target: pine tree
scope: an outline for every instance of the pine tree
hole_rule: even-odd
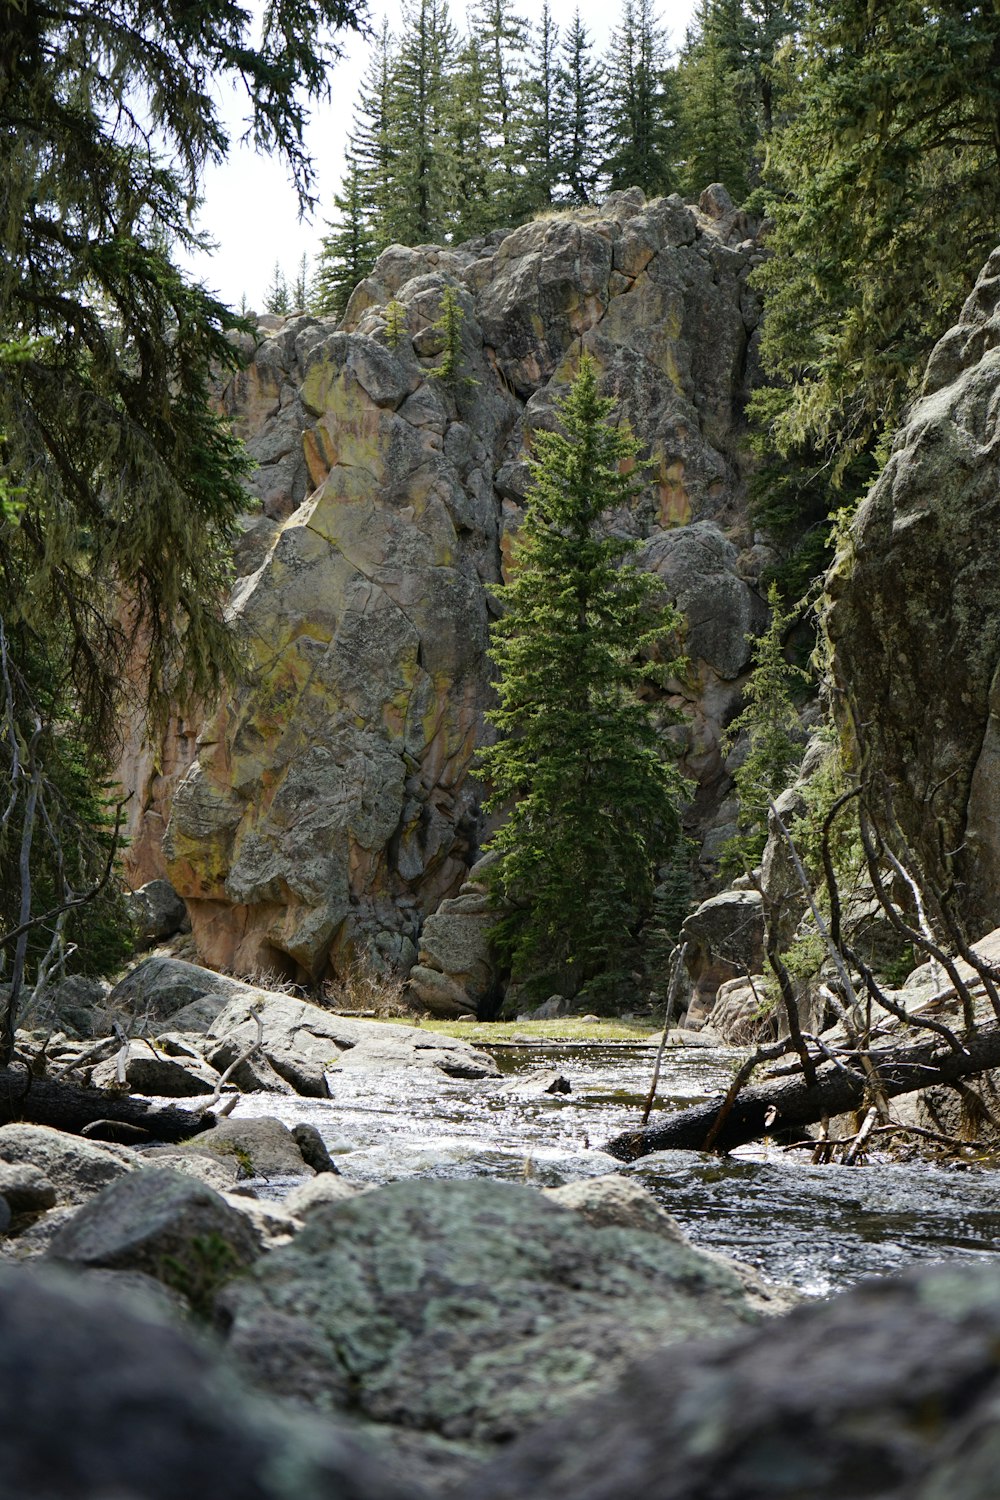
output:
[[[528,21],[515,12],[514,0],[478,0],[471,14],[473,37],[482,58],[482,103],[485,128],[493,143],[493,158],[488,189],[495,206],[496,223],[514,223],[524,211],[524,187],[518,95],[528,41]]]
[[[388,238],[407,245],[441,241],[446,235],[452,209],[456,164],[449,148],[448,115],[449,61],[455,52],[455,35],[444,0],[411,0],[405,11],[399,52],[391,74],[391,108],[387,126],[390,146],[390,178],[384,211],[384,225]]]
[[[658,604],[659,583],[627,561],[637,544],[600,531],[602,513],[625,503],[636,486],[621,470],[633,461],[638,445],[627,430],[608,425],[615,403],[598,395],[596,366],[585,355],[570,392],[558,406],[561,431],[536,433],[527,513],[515,545],[513,579],[497,590],[506,612],[494,631],[490,650],[499,672],[500,707],[490,715],[502,738],[481,754],[482,773],[493,784],[489,807],[510,809],[491,846],[501,853],[496,894],[509,906],[496,935],[518,978],[534,976],[542,986],[574,989],[585,980],[612,983],[628,959],[637,926],[649,910],[657,865],[667,860],[679,833],[678,807],[685,785],[664,752],[651,711],[637,694],[653,671],[641,656],[678,624],[677,612]]]
[[[578,9],[562,43],[560,66],[557,71],[557,112],[555,156],[557,171],[558,195],[561,201],[586,205],[595,200],[604,154],[604,136],[601,123],[604,88],[604,69],[600,62],[593,60],[591,41]]]
[[[362,190],[362,175],[359,163],[349,146],[344,182],[340,191],[333,199],[339,220],[328,224],[329,233],[323,237],[318,261],[313,302],[317,313],[342,318],[353,289],[372,269],[375,258],[373,238],[366,216]]]
[[[520,109],[523,121],[523,161],[525,176],[524,196],[526,211],[530,212],[549,205],[552,201],[558,174],[557,155],[557,94],[559,47],[559,35],[548,0],[544,0],[541,15],[534,32],[534,46],[530,49],[521,86]]]
[[[624,0],[619,26],[613,34],[607,69],[606,132],[612,148],[606,164],[612,190],[638,186],[649,196],[667,193],[673,189],[673,157],[676,150],[676,105],[671,86],[672,75],[667,68],[667,38],[650,0]]]
[[[360,247],[368,240],[372,262],[390,241],[388,223],[389,207],[393,192],[393,166],[392,123],[394,44],[388,21],[384,19],[359,87],[350,139],[347,168],[339,194],[353,203],[349,212],[337,205],[343,227],[345,211],[349,215],[359,247],[357,253],[345,256],[347,264],[364,264],[365,256]],[[351,166],[356,166],[358,180],[352,185],[349,180]]]
[[[678,103],[682,157],[681,184],[686,195],[696,197],[709,183],[722,182],[736,203],[743,203],[749,188],[757,133],[740,106],[739,89],[740,45],[743,32],[740,0],[700,0],[694,27],[689,32],[677,72]]]
[[[286,277],[279,261],[276,261],[272,273],[272,278],[264,298],[265,311],[269,314],[280,316],[287,316],[291,309],[291,298]]]

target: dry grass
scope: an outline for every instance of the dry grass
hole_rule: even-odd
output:
[[[406,995],[406,980],[395,973],[378,968],[369,955],[361,954],[353,960],[343,975],[327,983],[324,989],[324,1001],[333,1008],[354,1012],[381,1019],[413,1018],[416,1010]]]

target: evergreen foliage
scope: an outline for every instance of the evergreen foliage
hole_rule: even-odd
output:
[[[264,309],[267,314],[279,316],[287,316],[292,308],[292,298],[286,277],[280,263],[276,261],[270,282],[264,298]]]
[[[318,278],[329,306],[341,306],[368,255],[374,259],[389,243],[464,242],[516,224],[555,205],[592,204],[610,190],[638,186],[650,197],[680,189],[696,197],[710,180],[723,180],[737,200],[758,180],[762,141],[783,97],[785,70],[775,60],[803,0],[704,0],[679,67],[670,65],[667,34],[651,0],[624,0],[606,59],[598,58],[579,12],[561,35],[546,0],[533,27],[517,10],[517,0],[476,0],[465,37],[456,35],[443,0],[409,0],[398,40],[383,26],[362,80],[334,225],[324,244]]]
[[[454,193],[454,158],[447,148],[449,117],[449,60],[456,52],[456,37],[445,0],[411,0],[404,12],[404,26],[399,51],[391,72],[390,172],[386,204],[382,208],[386,243],[419,244],[444,240]]]
[[[346,174],[341,192],[334,196],[334,206],[338,215],[338,223],[328,223],[328,234],[323,237],[314,286],[313,305],[318,313],[342,318],[353,289],[373,268],[375,257],[373,239],[365,213],[361,169],[357,156],[349,155]]]
[[[521,117],[518,99],[529,32],[527,20],[515,11],[515,0],[478,0],[471,17],[474,42],[478,44],[482,65],[480,71],[483,133],[493,147],[486,192],[500,221],[515,222],[524,211],[524,184],[522,171]]]
[[[530,48],[521,87],[520,106],[523,121],[521,135],[525,201],[528,213],[547,206],[553,201],[557,172],[555,157],[557,124],[556,92],[559,48],[559,29],[553,20],[548,0],[544,0],[540,17],[534,31],[534,45]]]
[[[604,96],[605,74],[603,65],[594,58],[592,42],[577,10],[562,41],[560,62],[556,76],[557,98],[556,126],[553,152],[556,168],[556,194],[558,201],[576,204],[589,204],[595,200],[604,162],[605,146],[601,107]]]
[[[796,613],[783,611],[778,586],[772,582],[768,598],[771,613],[767,628],[753,643],[752,657],[753,669],[744,694],[745,706],[727,729],[725,748],[731,750],[742,733],[748,736],[747,754],[733,777],[739,804],[739,836],[726,854],[726,862],[730,867],[751,868],[758,863],[767,839],[767,822],[770,803],[787,787],[802,757],[802,729],[791,691],[795,681],[808,681],[808,674],[786,660],[783,641]]]
[[[674,191],[675,121],[677,104],[672,79],[667,67],[667,36],[656,17],[650,0],[624,0],[620,25],[614,33],[608,62],[607,117],[606,132],[610,147],[605,165],[611,190],[639,186],[649,197]]]
[[[500,705],[490,716],[501,734],[498,744],[481,752],[481,773],[493,786],[488,807],[507,809],[507,818],[490,845],[501,853],[495,890],[508,909],[496,936],[517,977],[534,979],[541,988],[575,991],[583,981],[611,986],[627,965],[638,926],[650,910],[656,867],[667,860],[679,837],[679,808],[686,785],[665,753],[653,713],[639,695],[645,682],[666,672],[647,657],[679,623],[676,612],[658,602],[659,582],[627,560],[638,544],[601,531],[601,516],[626,502],[637,486],[622,470],[633,461],[638,445],[627,430],[609,425],[615,402],[599,397],[596,366],[585,355],[571,390],[558,407],[561,431],[536,433],[528,510],[515,544],[512,581],[497,590],[506,612],[493,631],[491,653],[497,666]]]
[[[443,345],[441,363],[432,370],[431,374],[455,391],[462,385],[475,383],[469,377],[460,375],[463,356],[462,334],[464,321],[464,312],[455,287],[447,286],[442,295],[440,316],[430,327],[441,334]]]
[[[858,498],[876,472],[903,406],[913,396],[932,345],[954,319],[980,265],[996,241],[1000,199],[1000,14],[993,5],[959,5],[943,0],[925,8],[896,0],[874,8],[812,0],[791,62],[797,79],[784,122],[773,131],[769,156],[772,255],[755,277],[768,305],[760,353],[774,384],[758,393],[753,412],[770,454],[786,465],[786,481],[760,500],[758,515],[765,524],[794,518],[797,488],[808,506],[826,513]]]

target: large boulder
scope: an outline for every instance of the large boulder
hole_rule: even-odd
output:
[[[692,1028],[702,1024],[712,1011],[720,986],[733,979],[760,973],[763,967],[764,927],[763,901],[759,892],[751,890],[727,890],[707,900],[685,919],[682,929],[682,938],[687,944],[685,962],[694,987],[687,1022]]]
[[[993,928],[1000,920],[1000,575],[997,562],[1000,510],[1000,250],[990,258],[955,327],[946,334],[930,357],[921,396],[903,422],[885,470],[861,507],[827,578],[826,631],[832,646],[836,714],[857,763],[892,787],[892,813],[937,892],[951,891],[969,931]]]
[[[329,1096],[328,1073],[337,1066],[385,1071],[412,1066],[434,1068],[451,1077],[494,1077],[499,1071],[491,1058],[463,1041],[430,1033],[418,1028],[367,1021],[339,1015],[288,995],[259,991],[245,985],[243,997],[234,1000],[214,1021],[208,1036],[218,1040],[210,1055],[213,1065],[223,1069],[257,1037],[257,1024],[250,1013],[252,1006],[263,1026],[263,1052],[271,1067],[300,1094],[315,1097]]]
[[[897,1280],[874,1280],[827,1303],[813,1303],[736,1340],[659,1352],[631,1368],[616,1388],[510,1447],[463,1492],[473,1500],[614,1500],[638,1495],[659,1500],[866,1500],[991,1500],[996,1493],[996,1466],[1000,1452],[1000,1269],[994,1264],[913,1272]]]
[[[260,1242],[248,1219],[212,1188],[188,1175],[165,1167],[145,1170],[110,1186],[84,1206],[55,1232],[48,1249],[49,1259],[84,1267],[143,1272],[173,1288],[203,1312],[221,1283],[253,1263],[260,1251]]]
[[[422,1465],[453,1473],[542,1420],[606,1386],[630,1356],[645,1349],[756,1323],[769,1303],[762,1286],[752,1295],[732,1265],[704,1255],[656,1223],[626,1228],[577,1216],[531,1188],[480,1180],[400,1182],[316,1209],[290,1247],[272,1254],[221,1294],[231,1353],[250,1379],[265,1391],[289,1395],[319,1410],[349,1409]]]
[[[423,941],[422,968],[452,978],[476,1006],[493,981],[477,960],[464,970],[449,967],[432,914],[448,916],[450,931],[486,925],[441,904],[457,895],[482,835],[481,787],[469,773],[491,699],[487,638],[497,583],[522,512],[532,432],[548,425],[586,347],[641,443],[650,482],[613,524],[652,541],[696,527],[688,543],[653,549],[647,560],[698,612],[688,640],[691,670],[675,694],[694,711],[687,766],[703,783],[698,818],[709,821],[726,789],[718,738],[738,699],[747,654],[744,635],[761,613],[726,530],[742,522],[746,484],[738,455],[748,348],[760,311],[745,279],[759,253],[751,241],[734,242],[735,220],[690,211],[677,197],[646,202],[636,190],[613,195],[602,209],[540,220],[461,248],[389,247],[353,296],[342,324],[299,316],[264,328],[253,365],[224,392],[223,404],[260,465],[251,482],[266,513],[241,545],[233,607],[255,658],[249,683],[202,724],[175,723],[156,753],[130,752],[125,780],[141,790],[130,864],[134,881],[167,874],[187,905],[201,957],[222,968],[302,980],[343,972],[360,946],[397,974],[410,970]],[[433,327],[449,287],[462,308],[463,383],[452,390],[433,376],[441,342]],[[423,1003],[449,1010],[456,994],[422,973]],[[403,334],[390,346],[385,309],[396,301]],[[714,591],[722,603],[714,624],[708,602]]]
[[[0,1127],[0,1164],[34,1168],[54,1189],[56,1202],[60,1205],[79,1205],[120,1179],[138,1170],[142,1163],[139,1154],[124,1146],[98,1143],[43,1126],[16,1123]]]
[[[398,1485],[366,1451],[331,1423],[317,1424],[242,1392],[208,1346],[166,1320],[151,1302],[77,1278],[4,1267],[0,1271],[0,1497],[4,1500],[136,1500],[177,1500],[183,1496],[210,1496],[219,1500],[418,1500],[414,1485]]]

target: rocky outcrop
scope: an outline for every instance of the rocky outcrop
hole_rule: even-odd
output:
[[[265,510],[241,544],[232,610],[247,635],[254,664],[251,681],[202,724],[194,757],[188,741],[156,756],[156,779],[133,756],[143,827],[136,829],[134,880],[166,873],[188,906],[200,955],[215,966],[302,979],[341,969],[360,944],[385,966],[407,972],[432,938],[424,920],[459,891],[482,837],[481,789],[469,772],[491,694],[487,648],[491,585],[500,578],[525,497],[532,432],[548,425],[586,347],[642,444],[650,482],[612,523],[647,543],[642,558],[686,611],[688,672],[671,694],[691,715],[678,744],[700,788],[696,806],[701,831],[710,826],[726,781],[720,735],[737,702],[749,655],[745,638],[764,618],[737,546],[723,533],[743,515],[743,479],[736,457],[750,340],[760,312],[745,279],[758,254],[744,224],[713,200],[705,212],[632,192],[613,195],[601,210],[557,215],[456,249],[390,247],[353,295],[343,325],[301,316],[272,329],[223,400],[261,465],[253,482]],[[457,294],[463,317],[461,378],[450,384],[434,376],[442,341],[434,328],[447,287]],[[478,1006],[490,978],[471,970],[454,980]],[[426,1005],[460,1003],[447,985],[425,977]],[[385,315],[390,299],[399,304],[403,333],[394,343]],[[420,966],[454,978],[444,958]],[[156,829],[170,822],[158,853]]]
[[[887,466],[858,513],[827,579],[826,631],[833,648],[837,714],[856,761],[869,774],[882,773],[892,787],[894,816],[937,891],[950,891],[970,931],[989,929],[1000,921],[1000,581],[996,546],[1000,517],[1000,253],[992,254],[955,328],[945,335],[931,356],[921,394],[899,432]]]
[[[733,979],[761,973],[763,966],[764,924],[763,902],[759,892],[751,890],[727,890],[704,902],[685,919],[681,935],[687,946],[685,962],[694,987],[685,1024],[692,1028],[701,1025],[713,1010],[720,987]]]
[[[670,1221],[650,1204],[641,1228],[633,1200],[626,1229],[619,1214],[578,1216],[532,1189],[483,1180],[400,1182],[316,1209],[291,1245],[264,1258],[247,1277],[231,1282],[220,1298],[232,1356],[256,1386],[327,1412],[347,1408],[358,1418],[376,1425],[381,1441],[408,1457],[412,1473],[452,1477],[517,1434],[609,1383],[617,1366],[646,1347],[748,1326],[779,1305],[744,1269],[698,1251],[670,1231]]]

